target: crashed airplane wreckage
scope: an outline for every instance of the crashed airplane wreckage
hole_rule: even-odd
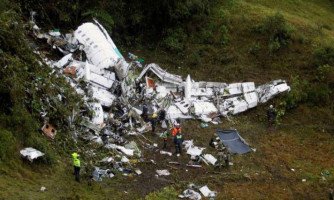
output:
[[[212,121],[212,119],[218,116],[226,116],[240,113],[256,106],[261,103],[264,103],[280,93],[291,90],[284,80],[275,80],[263,85],[255,86],[254,82],[233,83],[231,84],[216,82],[196,82],[188,75],[185,80],[181,76],[168,73],[155,63],[149,64],[142,68],[141,63],[135,60],[128,63],[121,54],[103,26],[96,21],[89,23],[85,23],[80,26],[72,33],[63,35],[58,31],[51,31],[48,33],[41,33],[39,28],[35,23],[33,27],[35,36],[41,39],[45,38],[49,44],[66,55],[58,61],[52,61],[46,58],[42,59],[51,67],[66,75],[66,79],[76,90],[80,94],[85,95],[89,94],[98,101],[90,106],[95,113],[92,123],[96,125],[103,126],[106,115],[111,116],[103,111],[111,107],[120,107],[121,112],[130,118],[130,126],[133,131],[137,122],[141,127],[147,125],[141,118],[143,104],[148,105],[150,113],[157,112],[161,110],[165,110],[167,120],[173,122],[177,119],[199,118],[206,122]],[[83,79],[87,83],[84,88],[80,87],[79,81]],[[152,74],[156,76],[154,80]]]

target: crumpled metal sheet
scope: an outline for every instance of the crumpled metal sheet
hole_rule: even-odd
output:
[[[33,160],[45,155],[45,154],[40,151],[35,149],[31,147],[26,147],[28,148],[25,148],[21,150],[20,149],[20,153],[23,157],[27,158],[31,163]]]

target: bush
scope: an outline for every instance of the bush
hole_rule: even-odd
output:
[[[327,105],[332,99],[331,97],[333,93],[332,92],[328,85],[323,83],[317,83],[319,84],[315,84],[311,85],[308,91],[308,102],[314,105]]]
[[[10,131],[5,130],[1,129],[0,132],[0,161],[3,161],[7,159],[16,154],[15,151],[15,139]]]
[[[257,43],[253,43],[249,49],[249,53],[254,55],[258,55],[261,49],[261,47],[260,43],[256,42]]]
[[[175,30],[171,29],[168,30],[167,33],[168,36],[163,40],[163,43],[166,48],[172,51],[174,51],[178,53],[184,50],[184,46],[183,42],[186,38],[187,36],[184,32],[182,28],[179,28]]]
[[[287,22],[283,15],[280,13],[276,13],[275,15],[267,17],[262,24],[253,28],[253,31],[266,36],[269,43],[268,45],[270,52],[275,52],[282,48],[287,46],[291,40],[292,34],[292,28]]]
[[[317,80],[323,83],[330,84],[328,85],[333,85],[334,83],[334,67],[331,66],[326,64],[327,65],[325,65],[318,67],[317,72]]]
[[[298,76],[294,77],[292,77],[291,86],[291,90],[288,94],[285,100],[287,109],[289,109],[297,107],[299,103],[305,102],[306,101],[308,96],[307,91],[307,89],[309,85],[307,81],[303,80]]]
[[[328,65],[334,66],[334,47],[327,46],[325,47],[319,48],[315,50],[314,54],[315,64],[318,66],[329,64]]]

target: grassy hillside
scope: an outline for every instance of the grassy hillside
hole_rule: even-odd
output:
[[[23,104],[26,94],[21,92],[27,82],[35,80],[34,73],[41,72],[37,75],[48,80],[48,73],[36,63],[36,58],[29,51],[24,29],[18,29],[17,34],[10,33],[13,27],[12,21],[18,21],[20,26],[24,27],[20,17],[12,13],[21,13],[13,7],[11,12],[0,12],[1,69],[1,83],[12,84],[11,89],[2,86],[0,95],[11,98],[9,114],[4,114],[8,111],[2,106],[0,148],[0,199],[171,199],[176,199],[189,183],[207,184],[210,189],[218,191],[218,199],[328,199],[328,189],[334,187],[334,159],[332,155],[334,151],[334,106],[333,99],[334,77],[334,2],[329,0],[288,0],[284,1],[268,0],[228,0],[217,2],[207,18],[192,18],[181,26],[171,29],[162,40],[156,43],[133,46],[122,46],[123,52],[129,51],[145,58],[146,63],[155,62],[172,72],[185,76],[189,74],[196,80],[229,82],[250,81],[260,84],[279,78],[287,80],[292,87],[290,94],[281,96],[271,102],[282,112],[277,129],[269,134],[266,127],[265,106],[258,107],[240,115],[232,117],[232,122],[224,119],[221,125],[211,125],[206,129],[200,129],[198,121],[184,122],[184,131],[186,139],[194,139],[196,145],[206,147],[209,153],[215,151],[208,147],[208,142],[217,128],[236,128],[256,151],[242,156],[234,156],[232,161],[234,165],[229,169],[216,170],[210,167],[199,169],[192,169],[168,165],[169,160],[185,163],[189,160],[186,154],[181,159],[165,157],[151,151],[144,151],[145,160],[154,159],[158,164],[141,163],[137,165],[143,172],[142,176],[123,176],[119,173],[115,178],[98,183],[89,183],[87,175],[81,184],[74,182],[69,154],[75,147],[68,135],[69,129],[64,122],[68,114],[66,109],[59,108],[51,111],[60,117],[53,120],[61,127],[56,141],[50,143],[37,131],[42,121],[38,115],[38,101],[44,94],[32,89],[30,102]],[[46,161],[30,164],[19,159],[18,149],[26,145],[35,145],[48,153]],[[166,169],[173,172],[165,181],[154,178],[155,169]],[[152,140],[160,144],[158,137],[148,136]],[[44,192],[38,191],[43,185],[48,189]],[[10,72],[4,70],[4,66],[9,66]],[[29,66],[25,76],[24,66]],[[82,151],[91,147],[81,146]],[[46,85],[44,90],[49,90],[51,86]],[[32,109],[28,105],[36,105]],[[101,152],[102,156],[109,152]],[[73,102],[67,102],[72,107]]]

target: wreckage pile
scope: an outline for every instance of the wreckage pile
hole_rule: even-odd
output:
[[[291,90],[284,80],[276,80],[260,86],[256,87],[254,82],[234,83],[230,84],[215,82],[196,82],[188,75],[185,80],[181,76],[168,73],[158,65],[153,63],[142,67],[143,61],[129,52],[129,62],[124,58],[103,26],[96,21],[82,24],[73,32],[64,35],[57,30],[42,33],[40,28],[36,25],[33,14],[31,20],[35,37],[46,42],[52,46],[54,50],[65,54],[60,60],[53,60],[36,51],[47,65],[53,69],[57,74],[65,76],[68,82],[86,101],[91,114],[87,119],[76,125],[80,131],[74,131],[73,137],[84,139],[113,150],[119,154],[117,158],[108,157],[102,160],[101,163],[112,163],[112,167],[126,173],[133,171],[140,175],[140,169],[129,169],[123,165],[130,166],[128,157],[135,156],[140,157],[141,153],[136,143],[132,141],[127,141],[125,135],[139,135],[150,130],[152,125],[142,116],[144,110],[148,114],[159,114],[159,118],[163,123],[164,128],[168,129],[177,119],[200,119],[205,122],[218,123],[219,117],[237,114],[266,102],[277,94]],[[109,170],[104,170],[96,167],[93,174],[94,180],[101,180],[101,177],[112,177],[113,173]],[[52,125],[48,124],[45,133],[51,137],[55,138],[55,130],[48,130]],[[202,150],[187,146],[189,152]],[[209,154],[207,160],[212,160]]]

